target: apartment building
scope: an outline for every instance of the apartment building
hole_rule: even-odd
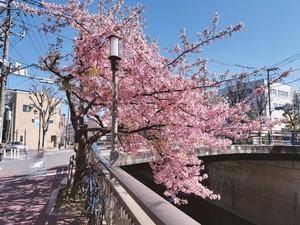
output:
[[[4,124],[3,131],[3,138],[4,142],[15,141],[21,141],[26,145],[32,148],[38,148],[38,144],[40,140],[40,146],[42,146],[42,128],[40,124],[42,118],[38,110],[34,106],[32,101],[30,98],[31,95],[29,91],[13,90],[7,90],[6,92]],[[66,124],[65,120],[65,116],[61,114],[61,107],[59,103],[55,109],[55,114],[48,120],[49,126],[49,130],[46,132],[44,140],[44,148],[53,148],[57,147],[63,139],[65,126]]]
[[[264,116],[271,117],[272,120],[277,119],[283,118],[283,110],[276,110],[277,107],[285,106],[283,105],[288,104],[293,104],[294,98],[294,94],[293,90],[291,86],[279,83],[274,83],[270,84],[268,89],[268,80],[264,79],[254,80],[256,81],[242,82],[239,83],[239,81],[233,82],[224,87],[219,90],[218,94],[224,96],[228,98],[229,103],[234,103],[238,102],[237,99],[241,100],[246,98],[253,94],[255,89],[262,86],[267,87],[265,91],[254,99],[252,103],[252,109],[255,113],[255,116],[261,115]],[[273,127],[272,130],[273,135],[278,137],[283,135],[285,127],[284,122]]]
[[[276,110],[277,107],[281,107],[287,104],[289,104],[293,105],[294,103],[294,93],[291,86],[282,84],[280,83],[275,83],[270,85],[270,103],[267,108],[267,109],[269,113],[271,109],[271,117],[272,119],[283,118],[282,113],[283,115],[283,110]],[[273,130],[276,132],[284,132],[285,125],[283,122],[282,124],[275,126]],[[271,108],[268,107],[271,106]]]

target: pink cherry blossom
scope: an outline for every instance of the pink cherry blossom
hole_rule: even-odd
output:
[[[233,79],[229,73],[224,74],[220,77],[210,73],[206,67],[206,63],[210,60],[201,58],[202,46],[209,44],[213,41],[230,36],[244,25],[230,26],[224,31],[216,31],[219,17],[216,13],[213,20],[211,29],[206,29],[202,34],[198,32],[198,38],[196,42],[190,43],[186,30],[182,30],[180,38],[181,42],[168,52],[175,57],[166,57],[161,54],[157,41],[149,41],[143,32],[144,20],[142,16],[144,6],[140,4],[130,9],[124,7],[123,1],[115,0],[108,1],[100,0],[97,5],[99,10],[95,10],[96,5],[89,1],[82,3],[78,0],[70,0],[67,4],[43,3],[44,8],[34,8],[24,4],[14,4],[28,14],[46,17],[45,24],[41,24],[41,31],[52,33],[59,32],[65,29],[72,29],[76,35],[73,39],[73,48],[63,56],[58,47],[64,44],[59,39],[56,47],[41,59],[44,68],[50,71],[66,94],[71,111],[71,119],[77,139],[82,143],[83,149],[79,149],[80,154],[88,149],[84,147],[89,145],[102,135],[110,134],[112,99],[112,82],[109,56],[109,42],[108,37],[113,34],[117,35],[121,38],[122,46],[122,57],[118,74],[118,108],[119,140],[118,151],[127,152],[138,154],[141,149],[146,149],[150,151],[152,158],[150,164],[154,174],[155,182],[164,184],[166,188],[165,195],[172,197],[176,204],[187,202],[177,196],[180,192],[197,195],[204,198],[219,199],[219,195],[202,185],[202,181],[210,177],[203,173],[204,167],[202,161],[197,158],[195,149],[203,146],[223,151],[231,143],[230,138],[241,138],[248,134],[248,130],[257,130],[261,128],[262,117],[255,121],[250,120],[246,115],[250,108],[251,99],[230,108],[225,99],[216,95],[217,88],[227,79]],[[88,138],[84,136],[79,121],[83,121],[87,124],[97,124],[97,126],[90,126],[85,130],[95,133]],[[198,59],[188,62],[187,55],[192,53]],[[234,75],[234,78],[245,77],[245,73]],[[89,12],[90,6],[94,7],[93,13]]]

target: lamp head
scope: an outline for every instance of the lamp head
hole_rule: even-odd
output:
[[[110,37],[109,35],[110,43],[110,57],[109,55],[110,59],[112,57],[117,57],[117,58],[121,59],[120,57],[120,53],[119,42],[120,38],[119,37],[115,35],[111,35]]]
[[[115,35],[111,35],[110,37],[109,35],[110,43],[110,53],[109,58],[111,61],[111,68],[113,71],[117,71],[119,67],[119,62],[121,59],[120,54],[119,41],[119,37]]]

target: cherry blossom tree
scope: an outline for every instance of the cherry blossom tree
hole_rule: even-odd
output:
[[[222,31],[217,31],[219,16],[215,15],[210,29],[205,29],[202,33],[198,33],[196,42],[190,41],[185,30],[181,30],[180,43],[167,51],[171,57],[162,56],[157,40],[151,41],[146,37],[143,30],[145,26],[143,16],[144,6],[138,3],[135,7],[124,6],[121,0],[99,0],[95,11],[95,4],[91,1],[81,2],[77,0],[70,0],[67,4],[63,5],[51,3],[43,3],[43,8],[36,8],[23,4],[16,3],[16,7],[27,13],[47,17],[47,23],[42,24],[41,31],[52,33],[60,32],[66,29],[74,29],[73,48],[68,53],[63,54],[60,47],[65,45],[60,39],[52,50],[40,60],[44,68],[51,72],[66,94],[70,109],[72,125],[75,131],[75,142],[79,143],[75,179],[75,183],[81,173],[80,166],[86,162],[88,149],[98,138],[111,132],[112,84],[109,56],[109,42],[108,37],[113,34],[118,35],[122,41],[122,60],[120,61],[118,95],[118,145],[116,149],[120,152],[137,153],[142,149],[148,149],[151,153],[152,158],[150,164],[153,170],[155,182],[164,184],[166,188],[165,195],[172,197],[175,203],[179,204],[185,201],[177,196],[180,192],[205,197],[218,200],[219,196],[200,183],[209,176],[203,173],[204,168],[201,160],[196,156],[195,148],[204,146],[224,151],[231,141],[223,137],[240,138],[250,129],[256,129],[260,125],[260,121],[252,121],[245,115],[250,109],[248,99],[230,107],[225,99],[217,94],[217,88],[225,81],[247,76],[246,73],[232,75],[228,73],[215,76],[206,69],[207,60],[201,58],[202,47],[215,41],[232,35],[243,27],[242,23],[235,26],[230,26]],[[197,59],[189,61],[188,54],[194,54]],[[97,123],[97,127],[89,125],[91,121]],[[86,135],[87,132],[93,132],[93,135]]]

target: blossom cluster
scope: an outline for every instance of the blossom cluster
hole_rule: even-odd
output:
[[[15,5],[27,13],[47,17],[47,23],[41,24],[41,30],[45,32],[60,32],[66,28],[75,30],[76,35],[73,39],[73,48],[66,57],[57,50],[49,52],[42,60],[44,67],[52,72],[61,83],[62,89],[66,91],[70,104],[74,112],[71,116],[73,120],[84,118],[99,122],[99,127],[111,127],[112,89],[112,83],[109,56],[109,42],[108,37],[113,34],[117,35],[121,38],[122,46],[122,57],[118,74],[118,108],[119,140],[118,151],[137,153],[142,149],[150,150],[152,157],[151,165],[156,183],[163,183],[166,187],[166,195],[172,197],[177,205],[185,201],[177,196],[181,193],[192,194],[205,198],[217,199],[221,198],[203,185],[202,181],[208,178],[207,174],[203,173],[204,167],[195,152],[196,148],[203,146],[223,150],[231,143],[231,138],[240,138],[250,130],[259,129],[260,123],[256,121],[252,121],[244,115],[250,110],[250,103],[244,102],[230,107],[225,99],[216,95],[216,89],[230,74],[218,77],[208,71],[206,67],[207,59],[202,59],[199,55],[202,51],[202,46],[232,34],[242,28],[242,23],[235,26],[230,26],[224,31],[216,32],[219,16],[215,15],[211,28],[198,35],[199,41],[190,43],[184,29],[180,36],[181,43],[168,51],[176,57],[166,58],[161,54],[157,41],[149,41],[143,32],[144,22],[142,15],[144,7],[139,4],[132,8],[124,7],[123,2],[118,0],[107,1],[103,0],[98,1],[99,10],[95,13],[90,13],[89,8],[93,2],[82,3],[78,0],[69,0],[68,4],[63,5],[51,3],[43,3],[44,7],[39,9],[22,4]],[[197,54],[198,59],[188,62],[187,54]],[[245,77],[244,73],[235,76]]]

